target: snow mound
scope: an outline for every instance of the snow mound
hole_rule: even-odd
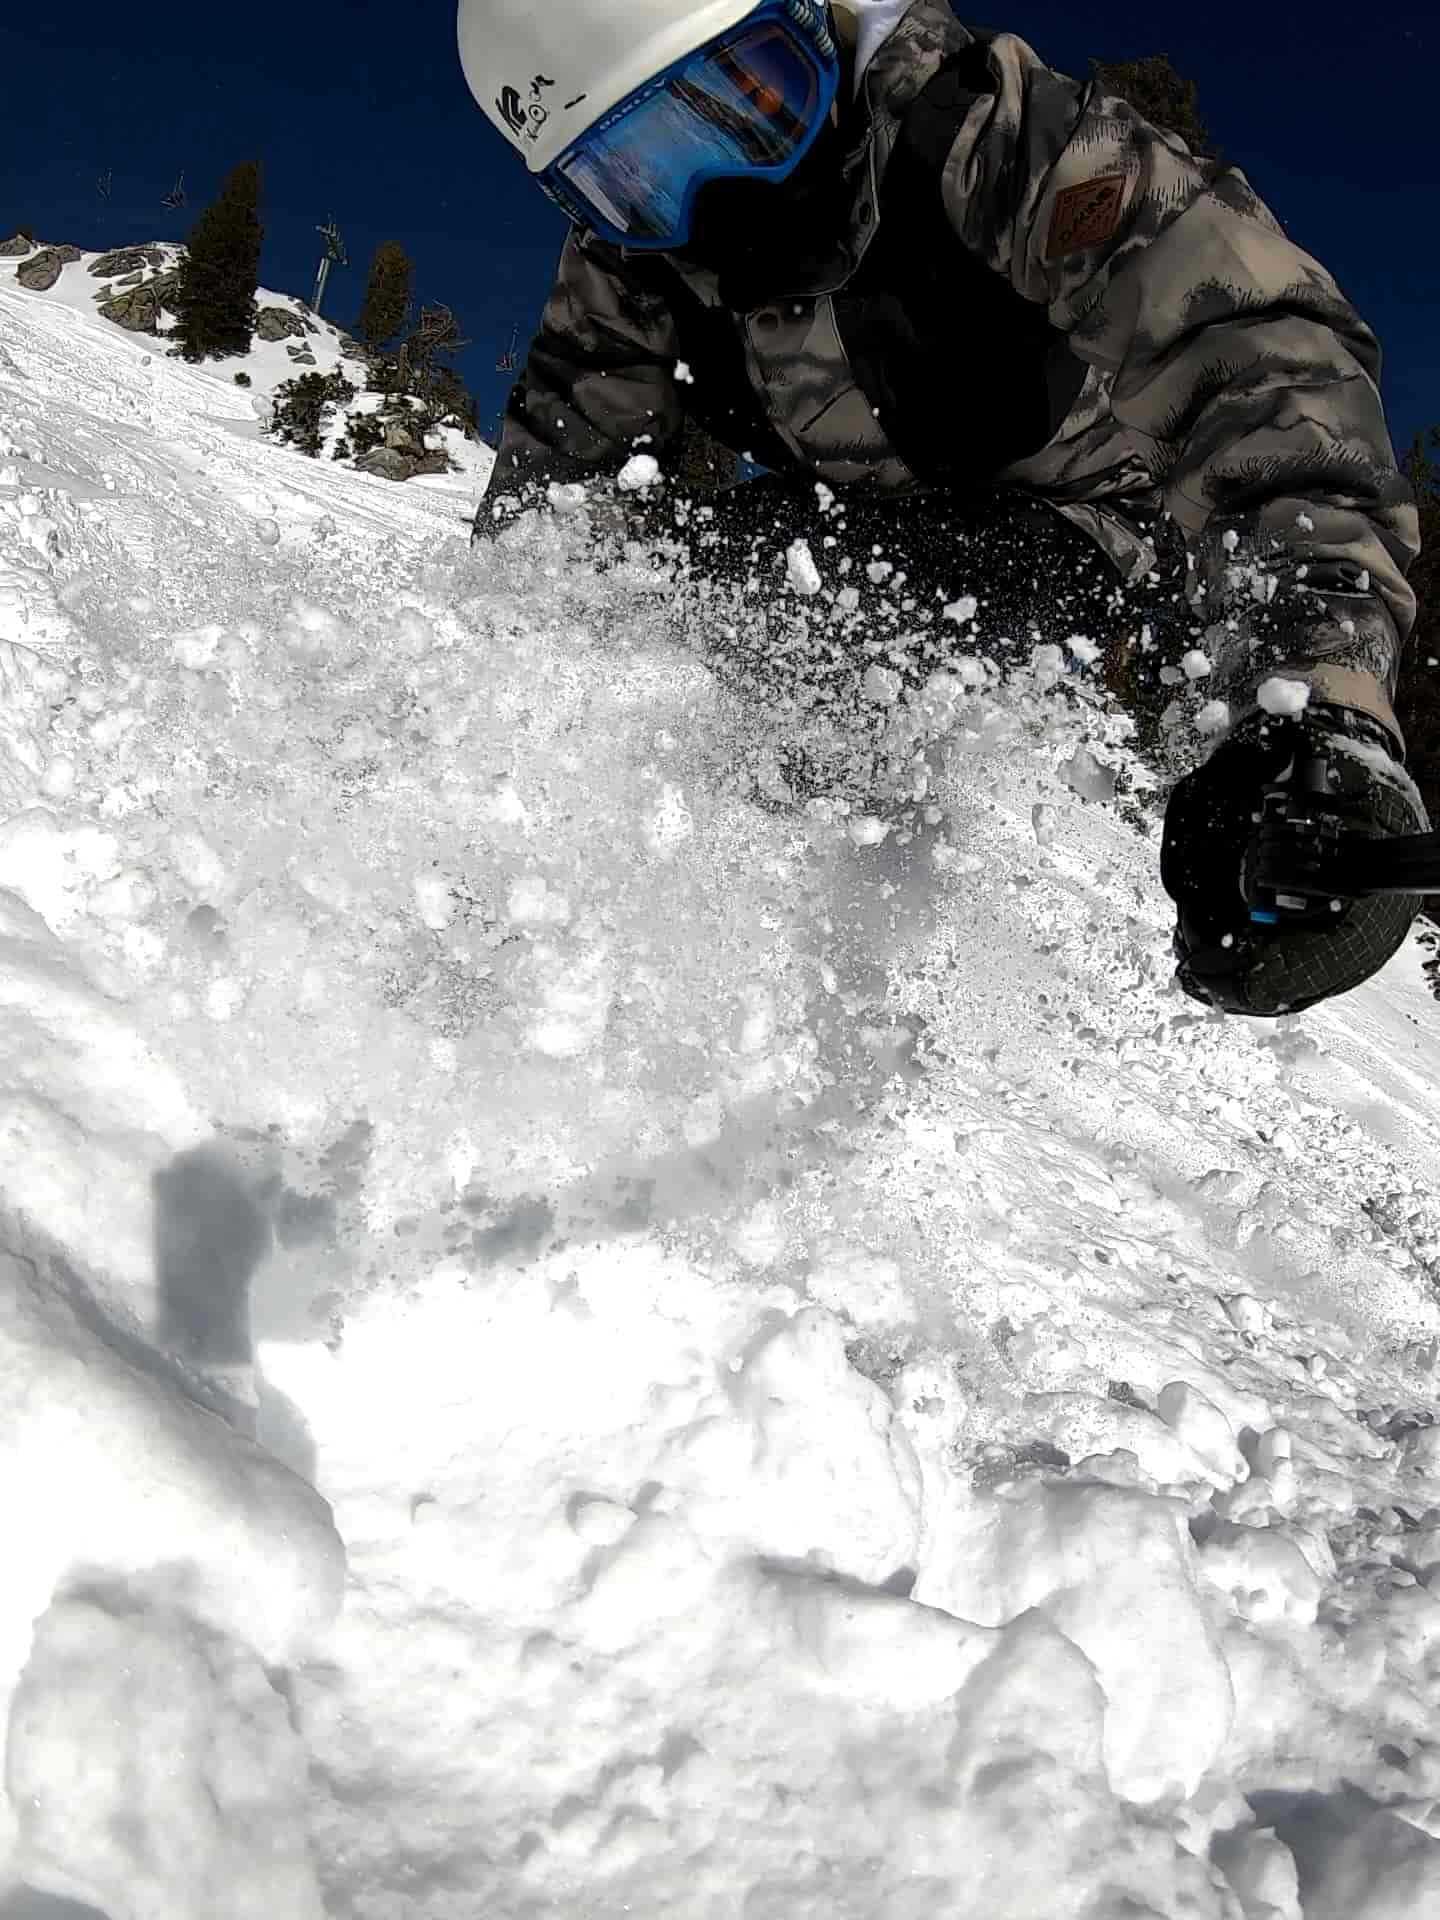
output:
[[[1361,993],[1304,1020],[1225,1024],[1175,994],[1146,780],[1084,654],[1059,634],[1002,678],[975,608],[950,623],[967,652],[916,692],[882,660],[828,747],[846,777],[796,799],[798,703],[758,708],[705,669],[702,619],[656,558],[589,567],[581,510],[523,521],[472,553],[462,477],[394,487],[262,444],[244,394],[59,300],[0,286],[0,1463],[7,1573],[0,1609],[0,1907],[77,1900],[115,1920],[662,1913],[699,1920],[1112,1920],[1385,1920],[1435,1904],[1440,1762],[1431,1731],[1440,1617],[1440,1236],[1432,1006],[1413,946]],[[814,596],[781,552],[769,585],[787,620],[820,618]]]
[[[220,1920],[256,1920],[282,1912],[291,1920],[322,1920],[325,1910],[309,1853],[303,1813],[307,1759],[279,1698],[253,1655],[202,1630],[187,1612],[135,1607],[128,1599],[88,1595],[59,1602],[43,1616],[11,1715],[7,1774],[20,1825],[17,1864],[29,1888],[58,1899],[102,1902],[113,1920],[203,1911]],[[145,1808],[143,1851],[134,1845],[137,1802]]]

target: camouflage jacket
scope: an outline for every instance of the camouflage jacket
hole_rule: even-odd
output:
[[[1190,585],[1214,664],[1211,686],[1243,712],[1260,680],[1280,668],[1310,681],[1318,696],[1373,712],[1399,736],[1390,703],[1415,604],[1405,574],[1419,547],[1414,497],[1397,469],[1378,391],[1379,347],[1326,270],[1289,241],[1238,170],[1210,169],[1120,101],[1050,70],[1020,38],[969,31],[942,0],[915,0],[865,71],[858,107],[862,135],[850,161],[849,227],[827,258],[745,310],[724,303],[715,277],[677,256],[627,254],[578,229],[569,236],[542,323],[510,402],[484,513],[535,484],[612,473],[639,447],[664,457],[691,405],[682,314],[700,310],[726,334],[770,435],[755,457],[786,462],[832,485],[903,492],[931,480],[905,460],[876,393],[886,367],[856,369],[843,330],[868,263],[882,257],[886,179],[908,118],[945,69],[963,70],[938,161],[939,204],[962,253],[1000,281],[1060,339],[1074,374],[1040,443],[994,469],[991,482],[1037,495],[1094,537],[1128,577],[1153,564],[1146,526],[1168,511],[1190,547]],[[953,319],[955,380],[984,381],[987,369],[965,367],[971,332],[959,301]]]

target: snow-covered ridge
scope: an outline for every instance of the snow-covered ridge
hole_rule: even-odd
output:
[[[1440,1605],[1435,1013],[1413,947],[1346,1003],[1288,1023],[1221,1023],[1173,994],[1153,835],[1107,805],[1126,730],[1047,647],[1005,684],[975,659],[893,714],[893,757],[922,801],[794,811],[760,803],[785,722],[737,707],[690,655],[683,607],[640,565],[593,575],[565,515],[468,549],[476,473],[391,486],[266,444],[246,392],[98,319],[87,304],[0,285],[0,1729],[0,1912],[78,1900],[116,1920],[461,1920],[584,1915],[587,1920],[1407,1920],[1440,1904],[1440,1754],[1433,1729]]]
[[[229,387],[242,396],[237,416],[263,424],[269,420],[277,391],[285,383],[307,374],[341,374],[358,392],[348,411],[357,414],[380,411],[384,396],[365,392],[367,368],[362,348],[344,329],[314,312],[299,297],[259,288],[255,297],[261,325],[246,354],[201,363],[194,371],[217,387]],[[67,249],[79,256],[62,264],[53,284],[38,292],[21,287],[17,277],[47,247],[41,241],[29,255],[0,256],[0,287],[11,287],[24,298],[57,306],[88,319],[99,319],[104,331],[126,331],[99,312],[106,301],[170,278],[184,251],[174,243],[158,242],[101,252]],[[444,450],[463,483],[478,493],[477,478],[488,472],[492,456],[486,447],[449,427],[432,430],[429,443]],[[162,309],[151,331],[135,331],[132,338],[150,343],[150,352],[169,353],[174,317]],[[331,419],[319,458],[328,461],[343,433],[344,414]],[[114,270],[97,276],[95,266],[115,262]]]

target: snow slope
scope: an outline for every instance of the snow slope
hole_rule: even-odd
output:
[[[1125,731],[1052,645],[1004,683],[972,661],[892,720],[892,803],[780,809],[758,797],[785,722],[741,707],[699,666],[664,578],[639,562],[595,576],[564,516],[470,553],[464,475],[390,486],[264,444],[243,393],[74,308],[0,284],[0,1723],[7,1731],[0,1916],[98,1910],[113,1920],[457,1920],[648,1914],[716,1920],[1400,1920],[1440,1904],[1440,1482],[1436,1016],[1414,946],[1347,1002],[1289,1022],[1225,1024],[1174,994],[1154,832],[1106,800]]]
[[[233,431],[258,433],[268,420],[278,387],[311,371],[323,376],[338,372],[358,391],[344,413],[362,414],[379,410],[384,398],[366,391],[366,367],[350,336],[297,297],[258,288],[256,307],[287,313],[304,331],[286,339],[270,341],[255,335],[247,352],[204,365],[199,375],[208,385],[232,389],[224,416],[234,422]],[[0,260],[0,286],[8,286],[26,300],[65,308],[77,318],[88,338],[90,321],[96,321],[104,337],[121,330],[97,314],[97,298],[124,288],[126,276],[101,278],[92,273],[94,263],[107,256],[90,251],[63,266],[53,286],[42,294],[20,289],[15,276],[27,256]],[[494,457],[488,448],[451,428],[432,429],[427,443],[443,447],[471,493],[477,493]],[[160,256],[159,270],[146,266],[136,278],[149,282],[174,269],[184,250],[171,243],[155,242],[140,250]],[[162,312],[157,336],[133,335],[145,351],[162,358],[169,355],[173,316]],[[342,417],[332,417],[327,426],[322,457],[328,459],[341,433]],[[308,351],[314,364],[296,363],[291,349]],[[235,390],[235,375],[244,374],[249,388]]]

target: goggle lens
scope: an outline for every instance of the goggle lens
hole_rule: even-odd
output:
[[[791,32],[786,21],[750,21],[729,37],[694,54],[656,87],[591,130],[550,170],[560,203],[623,244],[679,246],[688,236],[690,207],[698,185],[718,176],[783,171],[803,153],[833,97],[834,79],[819,55]]]

